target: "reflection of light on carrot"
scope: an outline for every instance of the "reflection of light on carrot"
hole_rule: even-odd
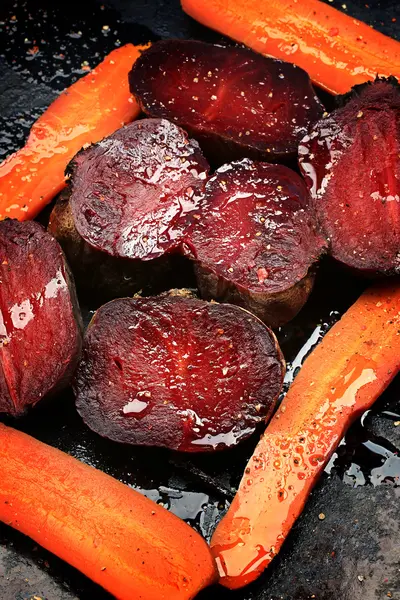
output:
[[[268,426],[247,466],[237,494],[227,514],[217,527],[211,543],[223,584],[230,588],[238,588],[254,580],[273,559],[300,513],[315,482],[352,421],[370,407],[387,386],[400,369],[400,286],[380,285],[366,291],[329,332],[306,360],[280,407]]]
[[[257,0],[202,0],[181,0],[182,7],[189,15],[204,24],[263,54],[292,62],[307,71],[314,82],[328,91],[339,94],[348,92],[352,86],[375,78],[377,74],[381,76],[400,76],[400,44],[363,23],[317,0],[303,0],[295,2],[287,0],[271,0],[264,2]]]
[[[356,402],[356,397],[359,390],[365,385],[375,380],[377,376],[373,368],[364,368],[360,367],[354,367],[350,372],[343,380],[342,386],[338,387],[335,395],[336,399],[333,404],[333,407],[339,410],[343,407],[352,407]],[[342,397],[339,393],[343,393]]]

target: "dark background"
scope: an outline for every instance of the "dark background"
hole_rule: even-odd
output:
[[[237,592],[229,592],[218,587],[202,592],[201,600],[344,600],[400,598],[400,459],[397,455],[400,444],[400,382],[398,378],[373,409],[352,428],[334,455],[280,554],[265,574],[252,586]],[[0,159],[22,145],[32,123],[59,92],[96,64],[113,48],[129,41],[136,43],[168,37],[196,38],[211,41],[221,40],[221,36],[197,24],[182,12],[178,0],[111,0],[103,3],[92,0],[81,1],[79,8],[72,2],[61,3],[33,0],[16,2],[0,1]],[[257,435],[235,449],[210,456],[187,457],[162,450],[130,448],[100,439],[83,425],[75,411],[69,392],[47,405],[39,407],[30,415],[12,424],[133,486],[186,520],[208,539],[217,521],[226,509],[257,439]],[[79,573],[23,536],[0,524],[0,600],[111,600],[110,596]],[[327,260],[322,264],[311,300],[296,320],[277,333],[288,364],[287,385],[305,356],[367,284],[341,271]],[[400,39],[400,4],[396,1],[354,1],[335,2],[333,6],[367,22],[387,34]],[[91,307],[82,308],[88,319]]]

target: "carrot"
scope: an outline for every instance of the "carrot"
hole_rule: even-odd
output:
[[[74,155],[86,144],[97,142],[137,116],[140,109],[130,93],[128,83],[128,74],[134,62],[146,46],[136,46],[128,44],[113,51],[94,69],[63,92],[59,96],[33,125],[28,139],[24,147],[7,158],[0,165],[0,220],[8,217],[23,220],[34,218],[65,185],[65,168]]]
[[[193,598],[199,590],[215,581],[216,570],[209,548],[201,536],[183,521],[152,501],[109,476],[81,462],[18,431],[0,424],[0,520],[29,536],[38,543],[81,571],[120,600],[184,600]]]
[[[400,369],[400,285],[381,285],[367,290],[330,331],[307,359],[274,417],[267,428],[247,466],[238,491],[227,513],[217,527],[211,542],[212,549],[222,578],[220,583],[230,588],[239,588],[256,579],[278,552],[296,519],[300,514],[311,490],[349,425],[376,400]]]
[[[191,16],[203,24],[231,37],[258,52],[294,63],[308,72],[314,83],[334,94],[346,93],[355,85],[375,78],[377,74],[384,76],[392,75],[400,77],[400,43],[376,31],[367,25],[317,0],[270,0],[264,3],[257,0],[188,0],[181,0],[183,9]]]

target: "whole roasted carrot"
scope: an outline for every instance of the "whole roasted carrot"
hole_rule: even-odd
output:
[[[239,588],[257,578],[278,552],[296,519],[300,514],[311,490],[349,425],[376,400],[400,369],[400,285],[380,285],[366,291],[329,332],[306,360],[279,409],[268,426],[247,466],[238,491],[226,515],[218,525],[211,542],[213,552],[220,572],[222,584],[230,588]]]
[[[363,23],[317,0],[270,0],[264,3],[257,0],[204,0],[181,0],[183,9],[191,16],[203,24],[221,32],[261,53],[292,62],[306,70],[314,82],[328,91],[335,94],[346,93],[356,84],[373,79],[378,75],[400,77],[400,43],[380,33]]]
[[[22,532],[81,571],[120,600],[190,600],[200,590],[216,580],[216,571],[210,551],[203,538],[184,522],[157,504],[109,476],[81,462],[18,431],[0,424],[0,520]]]
[[[128,83],[128,74],[135,60],[146,46],[136,46],[128,44],[113,51],[94,69],[63,92],[59,96],[33,125],[28,139],[24,147],[7,158],[0,166],[0,220],[7,217],[22,220],[34,218],[43,208],[65,185],[65,168],[74,155],[86,144],[97,142],[137,116],[140,109],[130,93]]]

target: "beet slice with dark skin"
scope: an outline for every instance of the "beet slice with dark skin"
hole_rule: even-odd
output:
[[[197,210],[193,215],[194,224],[186,239],[186,252],[194,261],[198,284],[202,297],[240,305],[252,312],[270,326],[279,326],[294,317],[306,301],[311,290],[314,278],[314,266],[324,249],[326,242],[317,230],[315,218],[309,208],[309,197],[304,182],[298,174],[283,165],[273,165],[244,159],[221,167],[207,183]]]
[[[195,285],[194,277],[191,266],[185,258],[177,254],[167,254],[148,261],[144,260],[115,257],[94,248],[84,241],[77,231],[72,214],[70,201],[71,187],[67,186],[59,196],[51,214],[48,229],[60,244],[66,255],[68,262],[71,267],[80,297],[90,307],[97,308],[103,303],[118,297],[131,296],[140,291],[143,295],[154,294],[169,289],[173,286]]]
[[[276,339],[272,332],[253,315],[235,306],[221,305],[183,297],[158,297],[154,298],[117,299],[101,307],[96,313],[86,333],[81,361],[76,374],[74,385],[77,409],[88,426],[102,436],[124,443],[159,446],[181,451],[198,452],[227,448],[248,437],[259,423],[270,416],[281,389],[284,373],[284,361]]]
[[[73,161],[71,169],[72,177],[72,193],[70,199],[72,214],[76,230],[83,240],[96,249],[115,257],[149,261],[174,250],[179,245],[182,234],[180,224],[181,218],[195,207],[193,200],[194,188],[202,186],[207,176],[208,164],[195,140],[190,140],[182,129],[164,119],[144,119],[129,124],[102,141],[79,153]]]
[[[235,158],[248,157],[270,161],[285,160],[296,155],[298,143],[308,130],[309,126],[322,115],[323,108],[314,91],[307,73],[295,65],[263,56],[243,47],[228,47],[187,40],[167,40],[155,43],[136,61],[129,75],[130,89],[147,115],[166,118],[179,124],[199,141],[207,156],[219,164]]]
[[[372,83],[356,87],[346,105],[316,123],[299,145],[299,163],[309,189],[314,207],[323,231],[330,242],[330,251],[333,257],[345,265],[367,275],[388,274],[400,274],[400,87],[392,80],[378,80]]]
[[[16,415],[22,414],[27,406],[35,404],[44,397],[65,387],[70,381],[80,353],[82,324],[74,287],[62,250],[56,240],[37,223],[32,221],[20,222],[13,220],[0,221],[0,412]]]

